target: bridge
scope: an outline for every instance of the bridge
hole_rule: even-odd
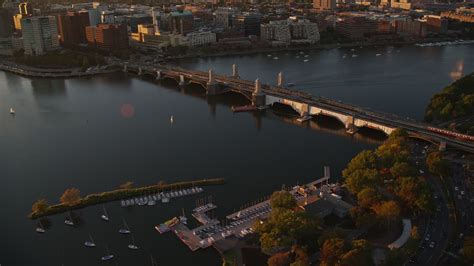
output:
[[[408,118],[404,118],[391,114],[379,112],[319,96],[314,96],[308,93],[289,89],[284,86],[283,74],[279,72],[276,86],[261,83],[258,79],[254,81],[243,80],[239,77],[237,65],[232,65],[232,75],[218,75],[211,69],[207,72],[184,69],[179,67],[165,66],[150,66],[128,63],[124,63],[120,65],[124,72],[136,74],[140,76],[148,76],[156,80],[167,79],[175,80],[179,86],[186,86],[190,84],[197,84],[203,87],[208,95],[214,95],[232,92],[239,93],[248,99],[250,103],[260,109],[277,104],[289,106],[298,113],[303,121],[318,115],[333,117],[340,121],[345,126],[347,134],[354,134],[360,128],[365,127],[380,131],[389,136],[397,127],[406,130],[411,137],[428,141],[439,146],[440,150],[447,148],[453,148],[474,153],[474,141],[459,138],[431,130],[429,125]]]

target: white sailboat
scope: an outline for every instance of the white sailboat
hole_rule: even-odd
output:
[[[71,216],[70,213],[69,213],[64,222],[65,224],[69,226],[73,226],[75,225]]]
[[[39,224],[36,229],[35,229],[37,233],[45,233],[45,230],[42,224],[41,220],[40,219]]]
[[[132,239],[132,243],[128,245],[128,248],[134,250],[138,250],[139,248],[135,243],[134,237],[132,233],[131,237]]]
[[[173,124],[174,122],[174,118],[172,114],[170,118],[170,123]]]
[[[10,108],[10,114],[14,115],[15,113],[14,109],[12,108]]]
[[[101,260],[104,261],[110,260],[114,258],[114,255],[110,253],[108,248],[106,245],[106,248],[107,254],[101,257]]]
[[[184,224],[187,224],[187,217],[185,216],[184,207],[182,210],[182,214],[179,218],[180,222]]]
[[[90,240],[84,242],[84,245],[87,247],[96,247],[96,245],[91,235],[89,235],[89,238]]]
[[[123,219],[124,227],[126,228],[123,228],[119,229],[119,233],[124,234],[129,234],[132,232],[129,229],[129,228],[124,218],[121,219]]]
[[[107,212],[105,208],[105,206],[103,206],[103,214],[101,215],[101,219],[107,222],[109,221],[109,217]]]

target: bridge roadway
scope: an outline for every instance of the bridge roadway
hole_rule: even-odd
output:
[[[314,96],[308,93],[288,89],[281,86],[273,86],[266,84],[260,84],[258,80],[256,82],[240,79],[236,73],[232,76],[218,75],[213,73],[212,70],[206,72],[184,69],[179,67],[161,66],[142,66],[130,64],[123,64],[123,70],[141,75],[151,75],[157,79],[168,78],[174,79],[182,86],[192,83],[198,84],[204,87],[208,93],[211,91],[210,86],[218,86],[217,92],[211,94],[223,93],[231,91],[242,94],[256,105],[256,97],[263,96],[265,102],[260,105],[271,105],[275,103],[279,103],[290,106],[302,116],[325,115],[334,117],[342,122],[349,133],[353,133],[360,127],[366,127],[382,131],[388,135],[397,128],[404,129],[413,137],[425,140],[442,146],[445,145],[449,147],[459,149],[467,152],[474,153],[474,141],[464,140],[459,139],[429,130],[429,125],[407,118],[402,118],[398,116],[343,103],[319,96]]]

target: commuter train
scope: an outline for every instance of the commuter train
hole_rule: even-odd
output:
[[[454,137],[454,138],[467,141],[474,142],[474,136],[472,136],[455,132],[443,129],[436,128],[432,127],[427,127],[428,130],[431,131],[445,135],[450,137]]]

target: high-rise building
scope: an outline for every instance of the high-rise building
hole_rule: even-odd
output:
[[[101,22],[101,14],[99,10],[97,9],[88,9],[87,11],[89,15],[89,18],[90,26],[95,26]]]
[[[23,43],[25,54],[30,55],[41,55],[49,51],[56,50],[59,46],[59,42],[56,17],[52,16],[34,16],[30,17],[22,18],[21,23],[23,38]]]
[[[260,36],[260,29],[261,15],[256,13],[252,13],[246,12],[235,16],[233,20],[233,29],[243,32],[245,36],[255,35],[256,36]]]
[[[194,29],[194,18],[192,12],[188,11],[173,11],[175,12],[170,12],[169,16],[170,22],[170,29],[172,33],[184,35],[193,31]]]
[[[287,19],[289,20],[271,21],[269,23],[261,25],[261,39],[271,42],[274,45],[280,45],[282,44],[286,45],[291,42],[302,43],[316,43],[320,38],[319,32],[317,24],[304,19]]]
[[[0,8],[0,38],[6,38],[11,36],[12,35],[13,25],[12,16],[9,10],[2,8]]]
[[[233,17],[238,14],[238,10],[236,8],[230,7],[219,7],[215,12],[215,25],[218,27],[225,29],[231,28],[232,26]]]
[[[92,26],[86,27],[86,34],[87,40],[90,46],[98,49],[107,50],[111,50],[124,49],[128,48],[128,39],[127,26],[123,24],[99,24],[96,26]]]
[[[19,4],[19,14],[21,14],[23,16],[32,16],[33,14],[33,10],[32,6],[28,3],[24,2]]]
[[[334,10],[336,7],[336,0],[313,0],[313,8],[319,11],[323,11]]]
[[[89,13],[86,11],[80,11],[78,12],[74,11],[70,11],[65,14],[58,16],[59,32],[61,37],[60,40],[62,45],[66,46],[77,45],[83,43],[87,43],[85,28],[90,25],[89,17]]]

